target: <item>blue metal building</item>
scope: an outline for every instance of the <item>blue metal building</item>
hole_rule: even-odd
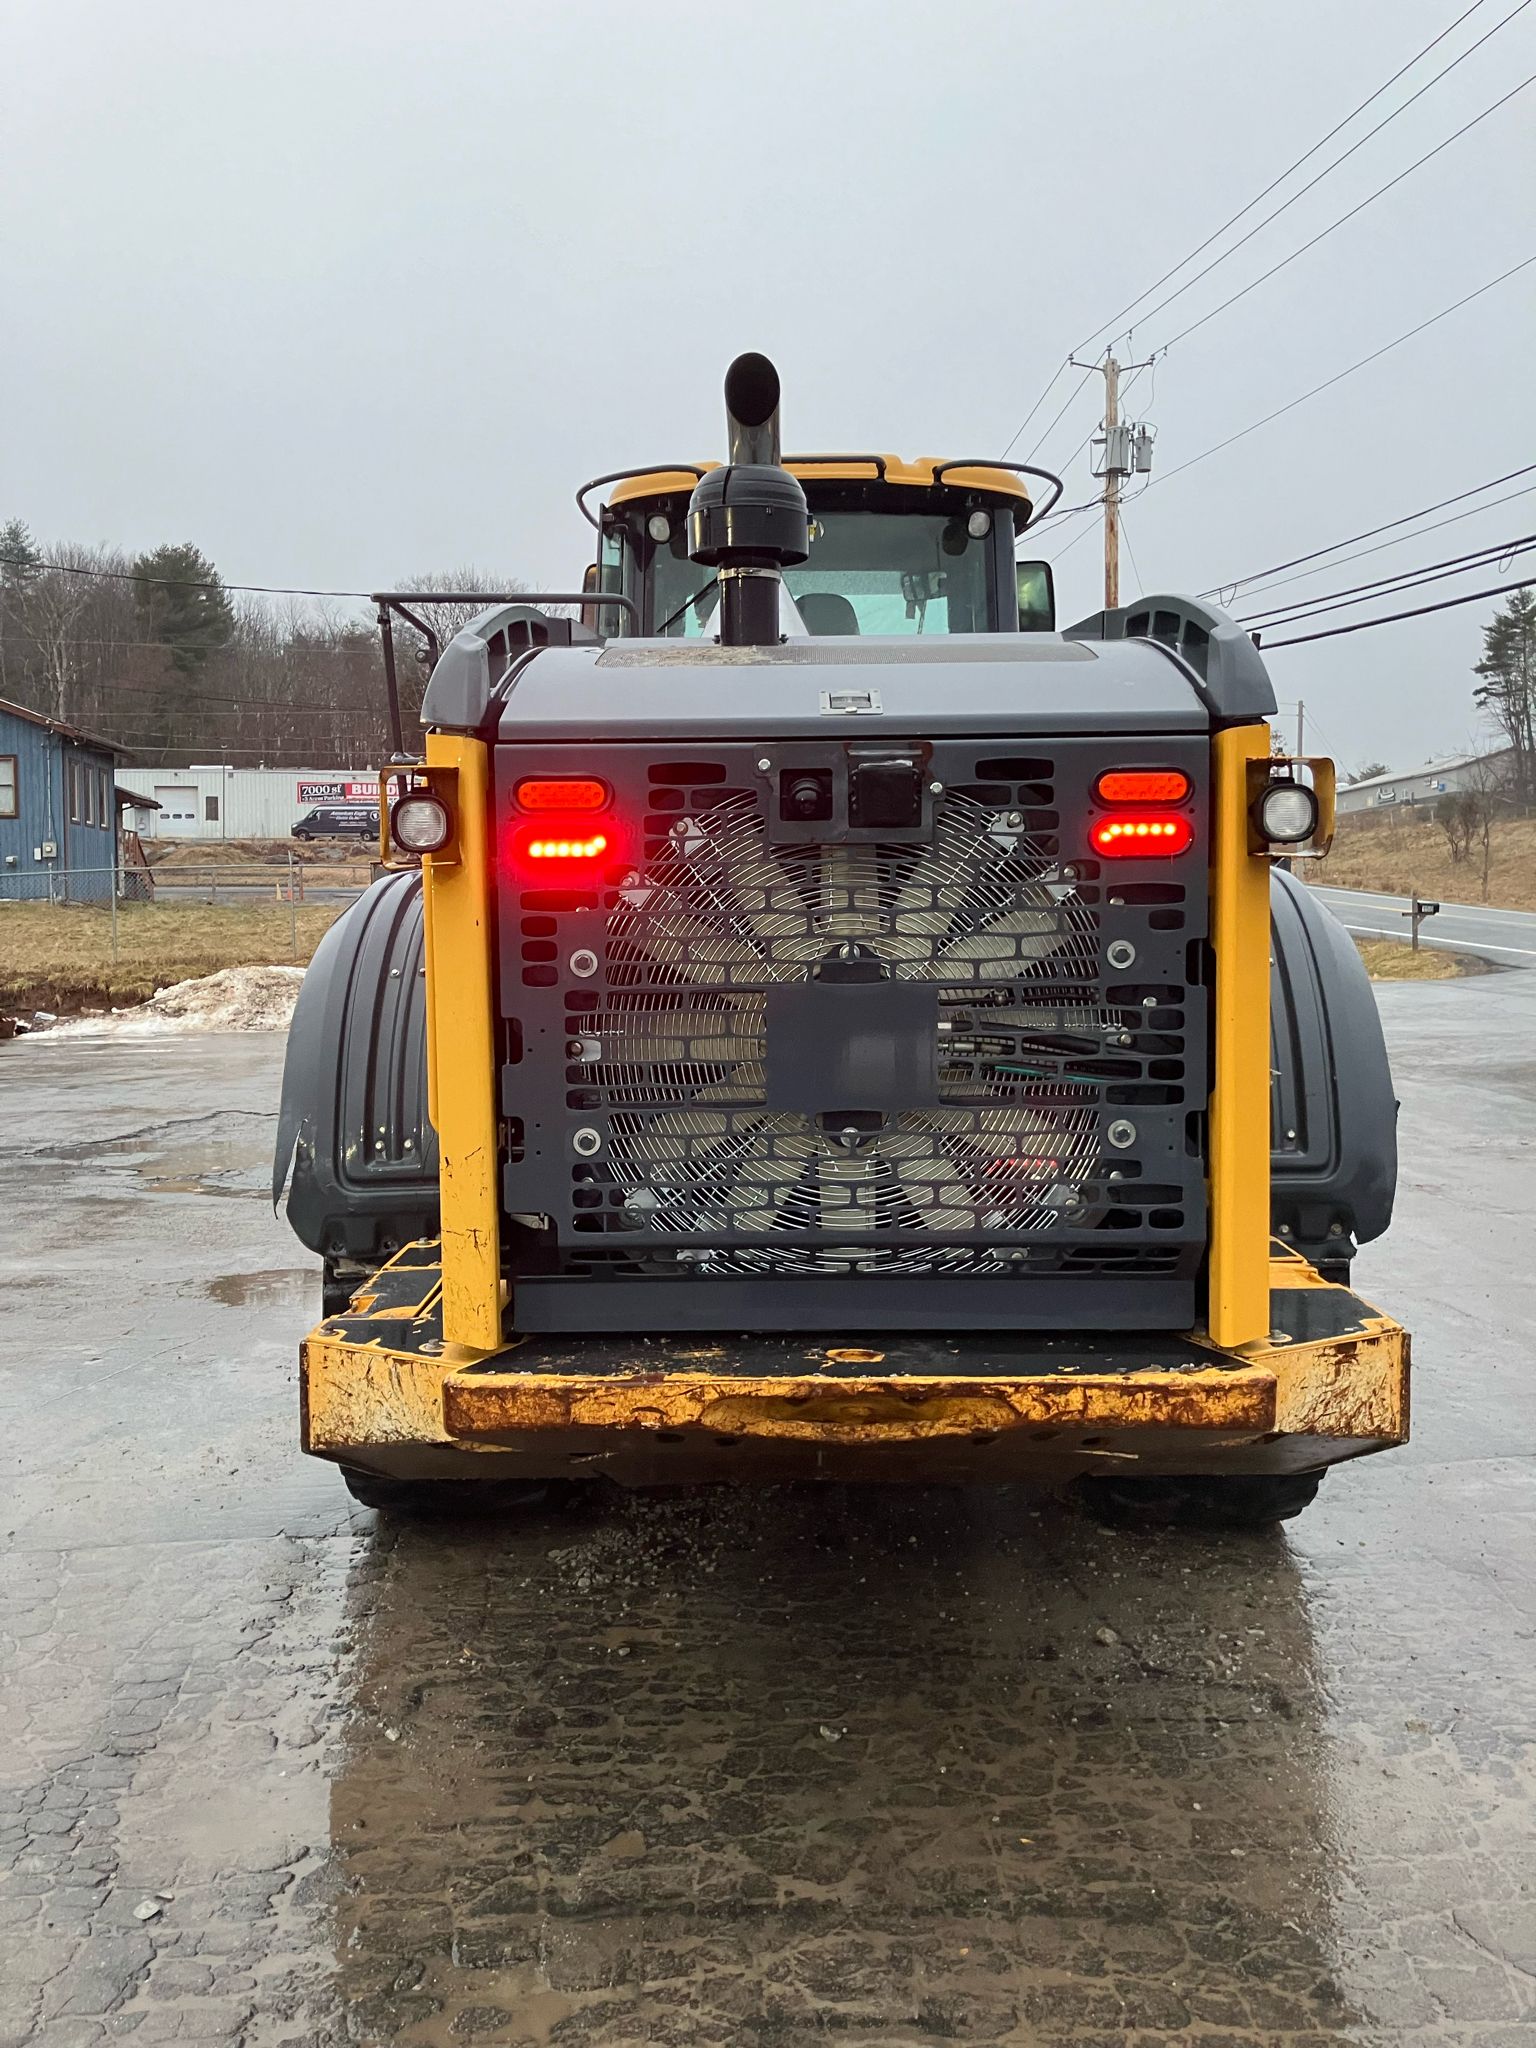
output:
[[[0,902],[31,901],[110,902],[118,867],[117,810],[114,789],[114,758],[123,751],[107,741],[0,698]]]

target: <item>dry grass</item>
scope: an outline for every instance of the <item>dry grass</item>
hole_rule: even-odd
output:
[[[1485,971],[1484,963],[1446,949],[1423,947],[1416,954],[1407,940],[1357,938],[1355,943],[1372,980],[1437,980],[1458,977],[1466,973]]]
[[[241,879],[233,870],[268,868],[274,881],[287,872],[290,853],[305,882],[312,885],[366,886],[378,846],[374,840],[311,842],[307,844],[290,839],[278,840],[145,841],[145,852],[153,871],[195,883],[215,869],[219,881]],[[254,880],[267,879],[256,873]]]
[[[334,904],[300,906],[297,915],[297,952],[289,907],[218,906],[192,904],[122,905],[118,917],[118,960],[113,960],[111,910],[102,907],[35,904],[0,904],[0,1010],[25,1015],[38,1008],[62,1013],[138,1003],[170,983],[241,965],[307,963],[322,935],[347,906]]]
[[[1412,813],[1341,818],[1333,850],[1325,861],[1306,864],[1308,880],[1320,885],[1392,893],[1406,897],[1415,890],[1424,897],[1475,904],[1483,901],[1480,848],[1460,864],[1452,861],[1444,834],[1425,809]],[[1536,818],[1500,820],[1493,828],[1487,902],[1502,908],[1536,911]]]

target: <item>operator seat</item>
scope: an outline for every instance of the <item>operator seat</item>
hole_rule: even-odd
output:
[[[807,592],[796,597],[795,601],[808,634],[814,636],[835,636],[858,635],[860,631],[857,613],[851,602],[841,594],[829,592]]]

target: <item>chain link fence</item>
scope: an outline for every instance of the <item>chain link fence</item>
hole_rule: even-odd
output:
[[[368,886],[372,870],[366,859],[304,860],[292,855],[275,861],[202,861],[21,871],[0,869],[0,1008],[24,1009],[30,999],[48,1008],[80,998],[138,1000],[154,986],[232,966],[307,962],[323,933]]]

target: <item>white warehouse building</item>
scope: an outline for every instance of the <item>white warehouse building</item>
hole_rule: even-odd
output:
[[[161,808],[129,810],[125,822],[143,838],[214,841],[237,839],[287,839],[296,820],[316,806],[363,801],[378,802],[378,771],[371,769],[243,768],[224,765],[196,765],[185,769],[134,770],[130,779],[150,792]]]

